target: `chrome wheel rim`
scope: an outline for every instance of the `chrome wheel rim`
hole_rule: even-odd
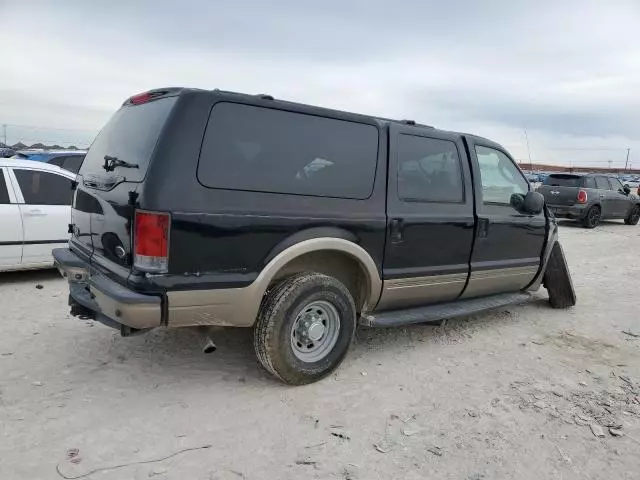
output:
[[[318,300],[305,305],[301,310],[292,326],[290,336],[292,349],[296,358],[306,363],[312,363],[322,360],[332,351],[338,340],[340,329],[340,316],[336,307],[330,302],[323,300]]]
[[[595,225],[598,221],[600,215],[599,214],[599,210],[595,209],[593,209],[590,213],[589,217],[590,223],[591,226]]]
[[[637,208],[637,206],[632,215],[631,220],[632,223],[637,223],[640,219],[640,208]]]

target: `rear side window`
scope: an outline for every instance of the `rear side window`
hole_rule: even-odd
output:
[[[544,185],[556,186],[573,187],[580,187],[582,182],[582,177],[577,175],[557,174],[552,174],[547,177],[544,182]]]
[[[291,112],[232,103],[223,102],[215,105],[211,113],[204,139],[198,169],[198,179],[206,187],[251,191],[358,199],[367,199],[372,192],[376,167],[378,147],[378,131],[375,126],[352,122]]]
[[[464,194],[459,156],[455,143],[451,141],[421,137],[410,135],[399,135],[398,140],[398,195],[401,200],[410,201],[462,203],[464,199]]]
[[[92,144],[79,172],[83,175],[90,174],[106,174],[103,168],[105,155],[117,158],[128,163],[136,164],[139,168],[131,168],[117,167],[115,171],[117,175],[123,176],[129,181],[143,181],[154,149],[162,129],[178,97],[167,97],[139,105],[128,105],[120,108],[103,128]]]
[[[584,185],[586,188],[597,189],[595,181],[593,177],[585,177],[584,180]]]
[[[0,204],[9,204],[10,202],[10,198],[9,198],[7,186],[4,175],[4,172],[2,168],[0,168]]]
[[[598,177],[595,177],[596,187],[598,189],[605,190],[609,190],[610,186],[607,177],[600,176],[596,176]]]
[[[63,176],[47,172],[31,170],[13,169],[26,204],[35,205],[70,205],[72,196],[71,184],[71,180]]]

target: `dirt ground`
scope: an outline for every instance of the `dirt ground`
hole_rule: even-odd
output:
[[[0,279],[0,480],[60,478],[190,480],[294,479],[307,478],[330,479],[640,479],[640,338],[622,332],[640,334],[640,229],[612,221],[590,231],[564,223],[560,231],[578,295],[578,306],[565,312],[549,309],[544,289],[533,303],[447,323],[386,330],[359,329],[356,344],[336,374],[316,384],[303,387],[286,387],[272,380],[257,367],[249,330],[228,330],[214,335],[219,351],[203,356],[196,331],[160,331],[125,339],[111,329],[67,316],[67,286],[56,272],[1,274]]]

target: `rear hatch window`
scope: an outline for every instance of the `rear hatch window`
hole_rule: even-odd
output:
[[[562,174],[554,174],[548,176],[543,183],[545,185],[555,186],[570,187],[580,187],[582,182],[582,178],[581,176]]]
[[[162,129],[178,97],[174,96],[155,100],[139,105],[126,105],[119,109],[104,127],[93,142],[80,170],[81,175],[98,175],[107,173],[104,168],[105,156],[114,157],[127,163],[137,165],[137,168],[131,168],[117,167],[115,170],[117,174],[126,178],[130,182],[140,182],[144,179],[154,149]]]

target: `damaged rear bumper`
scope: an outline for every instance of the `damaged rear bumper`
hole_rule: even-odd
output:
[[[55,264],[62,276],[68,280],[70,291],[69,301],[72,315],[81,317],[94,319],[106,325],[120,329],[123,334],[129,334],[134,331],[148,329],[160,326],[162,317],[162,298],[158,296],[142,294],[131,290],[110,279],[98,272],[68,248],[53,249]]]

